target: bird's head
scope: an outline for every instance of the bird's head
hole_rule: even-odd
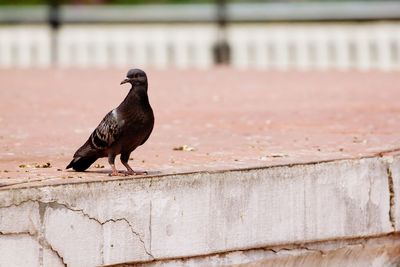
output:
[[[130,83],[132,86],[133,87],[137,85],[147,85],[147,77],[145,72],[139,69],[130,69],[127,74],[126,76],[127,76],[120,84]]]

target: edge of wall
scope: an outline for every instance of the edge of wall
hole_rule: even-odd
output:
[[[11,266],[92,266],[116,264],[130,262],[153,264],[171,259],[204,256],[222,253],[232,253],[269,247],[296,246],[307,243],[384,237],[399,232],[400,205],[396,205],[400,191],[400,156],[387,156],[317,163],[215,172],[205,172],[102,182],[97,182],[14,189],[0,191],[0,265],[6,263]],[[237,260],[235,264],[247,263],[244,256],[243,261]],[[253,258],[262,262],[264,258]]]

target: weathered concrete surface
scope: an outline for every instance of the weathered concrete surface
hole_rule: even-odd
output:
[[[75,150],[87,137],[103,115],[124,97],[126,90],[117,85],[126,70],[96,71],[51,70],[41,71],[0,71],[1,85],[13,90],[0,90],[0,266],[93,266],[135,262],[146,265],[167,264],[177,258],[200,265],[210,257],[265,249],[290,248],[303,249],[302,245],[334,243],[336,247],[325,252],[330,256],[321,258],[298,251],[286,262],[283,251],[269,257],[236,257],[232,264],[279,265],[280,259],[286,264],[316,261],[320,265],[337,261],[345,265],[346,255],[358,255],[360,264],[372,260],[385,267],[397,262],[398,238],[400,215],[400,158],[398,154],[400,141],[399,75],[395,73],[283,73],[245,72],[220,69],[210,72],[149,71],[150,82],[150,96],[157,117],[156,128],[148,143],[133,154],[135,167],[151,171],[148,177],[109,178],[105,161],[100,161],[106,168],[93,168],[83,174],[63,170]],[[382,241],[360,250],[359,244],[339,246],[343,240],[367,240],[377,238]],[[194,147],[195,152],[174,151],[173,147],[183,145]],[[43,167],[48,161],[50,169]]]
[[[36,258],[37,266],[50,260],[70,266],[94,266],[134,261],[145,262],[155,259],[183,258],[229,251],[248,250],[254,248],[288,245],[342,239],[365,238],[395,233],[396,217],[393,213],[396,199],[391,202],[390,187],[390,176],[394,177],[393,173],[399,157],[390,156],[365,159],[345,160],[325,163],[218,172],[185,174],[133,179],[16,189],[0,191],[0,228],[2,244],[0,250],[17,246],[17,241],[21,242],[20,248],[27,249],[32,258]],[[0,251],[0,263],[9,263],[10,253]],[[11,254],[19,261],[17,248]],[[399,193],[394,191],[394,198]]]

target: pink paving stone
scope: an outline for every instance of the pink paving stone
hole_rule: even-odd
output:
[[[223,68],[204,71],[157,70],[146,70],[150,81],[149,95],[156,117],[156,123],[153,133],[148,142],[132,154],[134,169],[150,171],[148,177],[176,173],[238,169],[325,161],[338,159],[368,157],[400,148],[400,73],[360,72],[286,72],[244,71]],[[119,104],[128,92],[128,85],[120,86],[119,82],[124,78],[127,69],[62,70],[52,69],[48,70],[0,70],[0,189],[22,187],[120,179],[108,176],[109,166],[104,158],[96,162],[106,168],[91,167],[87,172],[81,173],[64,170],[76,149],[85,142],[91,132],[107,112]],[[184,145],[192,146],[196,151],[186,152],[172,149]],[[45,164],[51,162],[51,168],[34,168],[34,164]],[[123,169],[118,158],[116,167]],[[134,179],[138,177],[127,177],[122,179]],[[23,169],[19,165],[29,165]]]

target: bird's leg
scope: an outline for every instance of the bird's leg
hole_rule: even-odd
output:
[[[109,175],[112,176],[126,176],[122,173],[119,173],[116,168],[115,165],[115,158],[116,156],[112,154],[109,154],[108,157],[108,161],[111,167],[112,171]]]
[[[129,175],[146,175],[149,173],[145,172],[137,172],[132,169],[128,163],[129,158],[130,154],[131,153],[127,153],[125,154],[121,154],[121,156],[120,158],[122,163],[126,168]]]

